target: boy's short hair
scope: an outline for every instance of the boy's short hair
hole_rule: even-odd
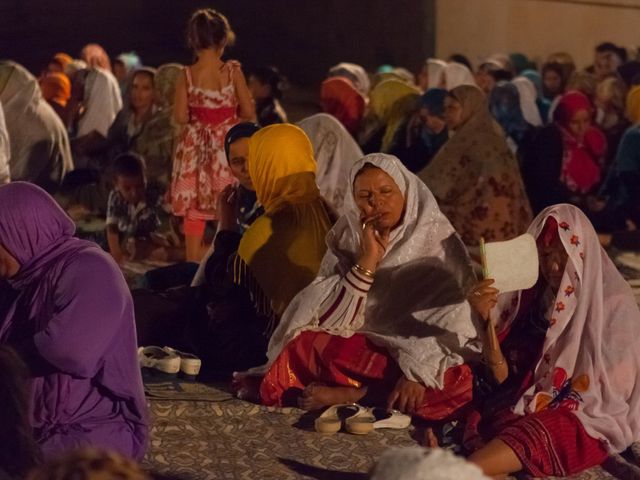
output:
[[[127,152],[117,156],[114,161],[113,170],[114,179],[121,176],[128,177],[145,177],[146,166],[143,158],[139,155],[132,152]]]
[[[605,42],[598,44],[595,48],[596,53],[603,53],[610,52],[618,56],[623,64],[627,62],[627,52],[625,48],[618,46],[611,42]]]

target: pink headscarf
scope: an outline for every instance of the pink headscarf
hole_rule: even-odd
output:
[[[570,132],[569,125],[573,116],[581,110],[585,110],[592,114],[594,108],[586,95],[577,91],[571,91],[566,93],[561,97],[554,113],[554,119],[561,129],[563,135],[564,151],[561,176],[561,180],[572,192],[586,193],[601,181],[601,161],[606,151],[607,145],[605,136],[597,127],[591,126],[585,134],[583,139],[578,139]]]
[[[81,50],[81,59],[86,62],[89,67],[99,67],[111,72],[112,70],[110,59],[103,47],[95,43],[89,43]]]
[[[596,233],[586,216],[577,207],[564,204],[549,207],[539,214],[527,231],[536,238],[550,237],[550,230],[555,222],[557,234],[568,256],[560,287],[555,297],[549,290],[549,304],[546,315],[550,325],[544,341],[541,358],[534,371],[534,382],[514,406],[514,412],[521,415],[550,408],[564,407],[573,411],[590,435],[606,442],[612,451],[621,452],[640,437],[640,391],[636,388],[640,383],[640,311],[629,286],[601,246]],[[518,316],[523,291],[500,295],[496,312],[498,334],[503,334]]]
[[[332,115],[338,119],[349,132],[353,135],[357,133],[365,108],[366,100],[358,91],[354,86],[352,81],[345,77],[339,76],[335,76],[327,79],[321,84],[321,103],[323,111]]]

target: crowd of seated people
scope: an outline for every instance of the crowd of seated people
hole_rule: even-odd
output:
[[[126,458],[142,460],[148,447],[150,422],[144,397],[137,346],[169,344],[202,359],[202,379],[225,380],[240,398],[272,406],[293,406],[312,411],[350,402],[398,410],[428,424],[427,444],[438,446],[438,425],[456,420],[466,457],[488,476],[524,472],[537,476],[567,476],[594,466],[640,440],[640,397],[633,387],[640,374],[640,313],[628,285],[601,246],[602,235],[637,230],[640,220],[640,63],[611,42],[596,46],[593,66],[580,70],[568,53],[551,54],[540,66],[521,53],[490,55],[475,68],[463,55],[426,60],[415,76],[403,67],[384,65],[372,72],[347,61],[328,68],[317,95],[318,113],[291,124],[281,102],[287,80],[272,66],[245,68],[226,54],[236,36],[224,14],[208,8],[195,11],[188,23],[186,39],[196,59],[192,66],[170,63],[150,68],[132,51],[110,58],[101,45],[87,44],[76,58],[56,52],[37,78],[13,60],[0,61],[0,392],[4,407],[0,438],[15,443],[18,455],[0,454],[0,478],[45,478],[68,463],[111,465],[124,478],[149,478]],[[527,232],[537,240],[540,278],[531,289],[502,294],[475,269],[479,244],[512,239]],[[121,271],[128,263],[152,260],[169,265],[146,274],[146,289],[130,291]],[[100,218],[105,238],[101,244],[81,238],[87,218]]]

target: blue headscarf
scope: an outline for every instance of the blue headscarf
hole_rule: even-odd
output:
[[[524,118],[521,108],[518,90],[511,82],[501,81],[492,89],[489,99],[489,105],[491,113],[504,130],[506,134],[514,140],[518,145],[522,140],[526,132],[530,127]]]
[[[428,90],[422,95],[421,100],[421,105],[428,110],[430,114],[434,116],[443,117],[444,113],[444,102],[447,92],[445,89],[433,88]]]

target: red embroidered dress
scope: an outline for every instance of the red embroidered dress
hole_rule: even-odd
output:
[[[180,136],[174,159],[171,189],[171,201],[174,215],[196,220],[217,220],[216,208],[218,195],[228,185],[234,183],[234,178],[225,158],[224,139],[229,129],[238,122],[237,111],[237,101],[232,78],[234,66],[227,64],[222,68],[229,72],[229,84],[218,91],[199,88],[193,85],[190,67],[185,68],[187,83],[189,118],[189,123],[185,125]]]

